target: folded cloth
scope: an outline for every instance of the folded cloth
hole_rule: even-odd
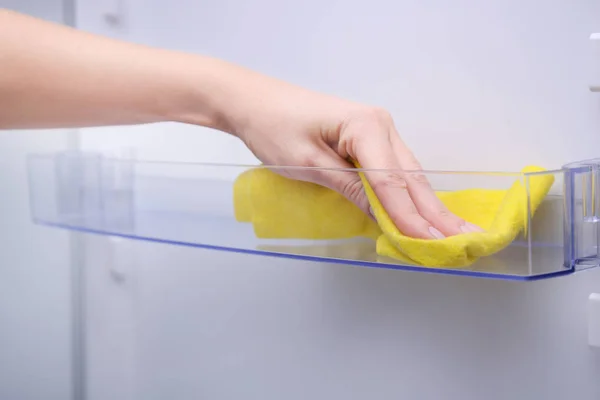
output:
[[[405,263],[428,267],[459,268],[469,266],[479,258],[494,254],[508,246],[521,232],[527,229],[529,216],[533,214],[549,191],[554,181],[552,174],[535,174],[519,177],[510,188],[504,190],[472,189],[435,193],[452,213],[484,229],[484,232],[460,234],[442,239],[417,239],[403,235],[396,227],[383,207],[363,173],[359,173],[377,222],[373,221],[354,204],[338,193],[328,188],[312,183],[288,179],[266,168],[256,168],[241,174],[234,184],[234,202],[235,216],[238,221],[251,223],[258,238],[337,239],[364,237],[376,239],[376,252],[381,256],[390,257]],[[544,172],[542,168],[533,166],[522,169],[521,173]]]

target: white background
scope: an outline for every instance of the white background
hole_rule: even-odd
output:
[[[88,277],[93,285],[89,331],[95,332],[109,320],[122,337],[118,351],[108,352],[112,342],[105,333],[90,333],[91,392],[97,399],[106,398],[107,383],[119,379],[121,391],[111,386],[111,397],[150,399],[324,398],[474,399],[596,399],[600,397],[600,355],[586,345],[586,310],[588,293],[600,290],[600,270],[553,281],[521,284],[435,276],[268,259],[141,243],[120,244],[137,257],[126,285],[119,286],[105,279],[101,285],[101,256],[112,247],[102,240],[89,240]],[[593,61],[588,35],[600,29],[600,1],[452,1],[325,1],[281,2],[276,0],[179,2],[128,0],[123,8],[124,26],[109,30],[99,17],[101,2],[78,7],[81,27],[138,42],[215,55],[306,86],[386,107],[392,112],[401,133],[425,165],[430,169],[517,170],[529,162],[553,168],[571,160],[597,156],[600,142],[600,101],[587,90]],[[200,128],[165,124],[135,128],[88,130],[81,137],[85,148],[110,149],[116,146],[134,146],[141,158],[194,161],[249,162],[253,157],[233,138]],[[112,299],[110,307],[101,305],[107,298]]]
[[[356,268],[261,258],[131,242],[114,244],[103,238],[87,238],[86,270],[90,289],[88,300],[88,392],[93,399],[197,399],[278,398],[525,399],[600,399],[600,353],[587,347],[586,302],[590,292],[600,290],[600,270],[546,282],[513,283]],[[82,28],[134,41],[216,55],[309,87],[386,107],[392,112],[400,131],[427,168],[482,170],[517,169],[530,162],[553,168],[572,160],[597,156],[600,139],[600,102],[587,91],[592,63],[588,34],[600,30],[600,1],[441,1],[315,1],[295,2],[220,0],[163,2],[158,0],[80,1],[77,21]],[[89,130],[82,133],[83,147],[99,149],[134,145],[142,158],[181,160],[246,162],[254,158],[233,138],[203,129],[172,124]],[[116,249],[132,258],[124,284],[110,280],[108,256]],[[101,15],[120,4],[125,25],[111,29]],[[10,329],[26,333],[31,327],[18,320]],[[56,325],[45,319],[46,329],[56,329]],[[39,357],[50,364],[59,358]],[[26,337],[14,344],[28,346]]]
[[[67,233],[36,227],[30,221],[25,155],[31,152],[44,152],[65,150],[73,137],[67,131],[0,131],[0,281],[0,400],[68,399],[71,393],[70,348],[71,344],[69,239]],[[63,22],[63,3],[59,0],[0,0],[0,7],[7,7],[57,22]]]

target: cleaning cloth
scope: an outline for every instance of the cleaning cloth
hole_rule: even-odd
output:
[[[533,214],[549,191],[554,181],[552,174],[544,174],[542,168],[533,166],[524,168],[509,188],[502,190],[476,188],[449,192],[441,191],[435,193],[452,213],[484,229],[484,232],[462,234],[441,239],[417,239],[403,235],[396,227],[381,204],[363,173],[359,173],[377,222],[370,218],[355,205],[337,192],[317,184],[286,178],[266,168],[258,168],[247,171],[240,175],[234,184],[234,202],[235,216],[238,221],[252,223],[257,238],[334,239],[365,237],[375,239],[377,254],[415,265],[430,267],[458,268],[469,266],[479,258],[494,254],[508,246],[519,234],[527,229],[529,216]]]

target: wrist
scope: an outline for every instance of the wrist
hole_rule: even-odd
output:
[[[250,117],[256,117],[254,108],[258,108],[262,96],[259,92],[260,81],[268,79],[253,72],[217,59],[194,55],[180,54],[170,64],[175,70],[166,75],[174,77],[169,89],[170,97],[167,101],[166,120],[208,127],[239,136]]]

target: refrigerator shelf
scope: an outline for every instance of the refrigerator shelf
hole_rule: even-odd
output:
[[[515,280],[533,280],[560,276],[598,265],[598,223],[600,219],[599,162],[595,160],[574,163],[555,170],[537,170],[513,172],[473,172],[425,171],[403,172],[408,179],[425,176],[443,202],[470,217],[470,222],[487,227],[487,233],[439,240],[416,241],[394,234],[395,227],[380,229],[386,216],[376,210],[379,225],[334,191],[284,176],[299,178],[321,173],[343,176],[360,173],[370,181],[389,175],[392,171],[352,169],[326,170],[311,168],[226,165],[145,161],[109,157],[98,153],[80,152],[29,155],[28,162],[31,214],[34,223],[77,231],[163,243],[253,254],[359,266]],[[501,237],[511,224],[519,228],[515,237]],[[491,246],[498,247],[491,251],[480,250]]]

